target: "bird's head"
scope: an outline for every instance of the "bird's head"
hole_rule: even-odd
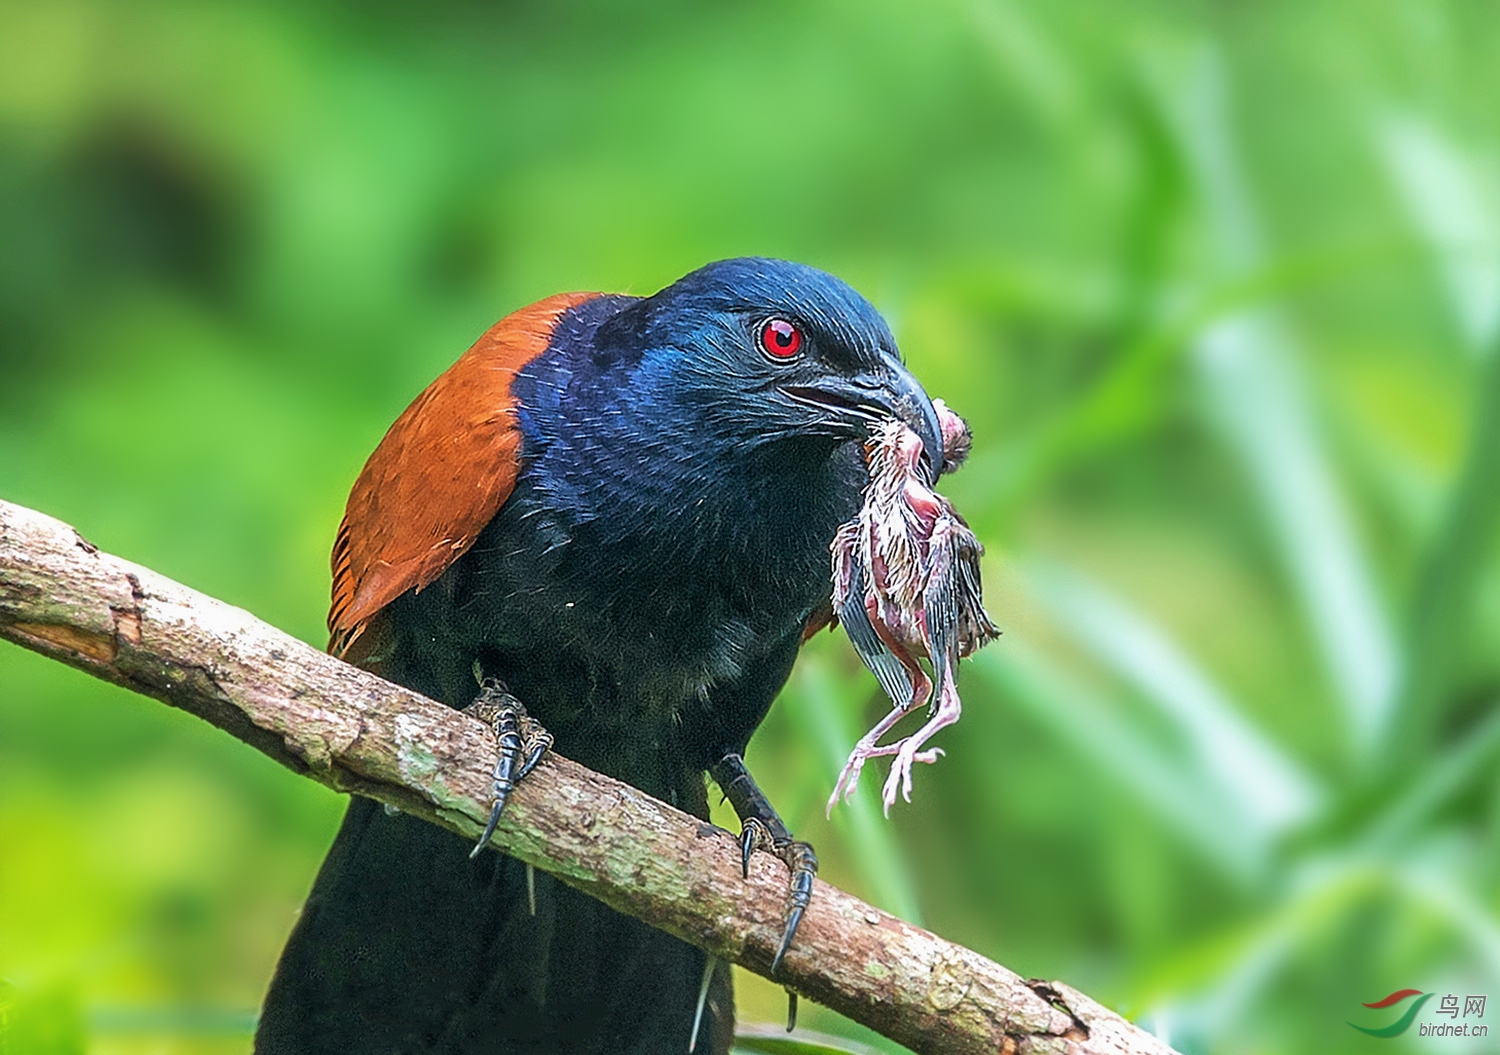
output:
[[[894,417],[908,424],[923,442],[923,469],[931,479],[942,469],[943,434],[939,416],[923,387],[904,366],[887,325],[872,305],[845,283],[812,267],[771,259],[743,258],[712,263],[622,310],[599,328],[594,341],[598,353],[639,357],[630,365],[636,376],[638,392],[671,391],[675,400],[692,408],[697,443],[711,436],[754,448],[786,440],[816,440],[833,446],[868,437],[876,423]]]

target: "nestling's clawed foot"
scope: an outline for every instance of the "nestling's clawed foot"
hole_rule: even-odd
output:
[[[885,815],[889,816],[890,807],[895,803],[898,791],[907,802],[911,802],[912,778],[912,767],[916,763],[932,764],[945,753],[940,747],[918,751],[910,737],[900,743],[893,759],[889,775],[883,787],[882,798]]]
[[[808,843],[793,839],[787,828],[753,780],[739,755],[726,755],[710,772],[742,820],[741,859],[743,876],[748,880],[751,857],[757,851],[770,853],[785,863],[790,873],[783,932],[770,970],[774,976],[790,946],[810,903],[818,862],[815,852]]]
[[[480,694],[463,712],[489,725],[496,737],[497,757],[493,773],[493,795],[491,811],[484,831],[470,855],[475,858],[489,843],[507,800],[515,785],[532,771],[553,743],[553,736],[538,722],[529,716],[523,704],[495,678],[480,678]]]
[[[872,741],[885,730],[879,726],[858,744],[850,756],[840,774],[826,808],[829,815],[841,797],[847,802],[856,790],[859,776],[865,762],[872,758],[894,755],[890,774],[881,793],[886,816],[899,791],[909,803],[912,784],[912,768],[915,763],[932,764],[945,753],[940,747],[917,751],[917,743],[914,737],[907,737],[887,745],[877,745]],[[900,717],[903,712],[894,711],[892,717]]]

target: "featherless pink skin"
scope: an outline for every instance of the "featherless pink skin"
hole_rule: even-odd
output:
[[[983,609],[978,563],[984,549],[951,504],[925,481],[922,441],[904,424],[892,419],[879,425],[866,448],[871,480],[859,516],[841,526],[832,545],[833,603],[856,649],[892,698],[893,709],[855,745],[836,783],[827,810],[853,794],[864,762],[876,756],[894,756],[882,796],[887,815],[899,792],[909,803],[914,764],[935,762],[943,750],[924,746],[937,732],[959,720],[961,709],[956,680],[956,664],[999,634]],[[969,426],[939,400],[934,400],[944,443],[942,471],[956,470],[969,451]],[[883,746],[880,741],[905,714],[929,701],[933,703],[927,722],[914,733]],[[933,669],[931,678],[920,661],[925,658]]]

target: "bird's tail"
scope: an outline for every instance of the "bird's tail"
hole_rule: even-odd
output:
[[[267,997],[254,1048],[261,1055],[465,1053],[648,1055],[688,1051],[706,958],[703,952],[539,873],[535,877],[533,915],[525,865],[497,852],[469,860],[470,842],[413,817],[387,814],[377,802],[355,798],[281,959]],[[731,1047],[734,1015],[728,967],[722,964],[712,972],[695,1051],[723,1055]]]

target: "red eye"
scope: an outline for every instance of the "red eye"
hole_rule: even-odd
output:
[[[776,359],[789,359],[797,355],[803,343],[803,336],[799,328],[785,319],[773,318],[765,323],[760,333],[760,343],[766,354]]]

